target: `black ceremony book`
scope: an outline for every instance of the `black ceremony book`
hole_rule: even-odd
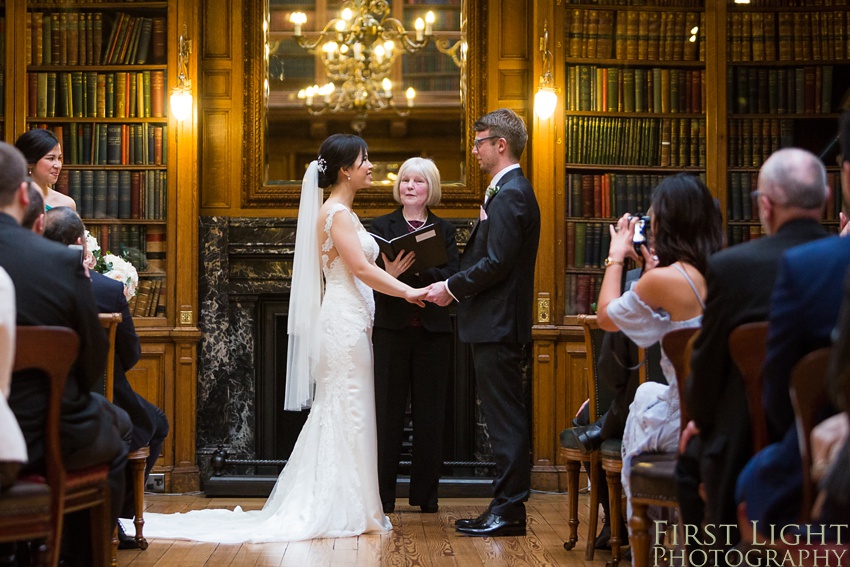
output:
[[[439,224],[429,224],[407,234],[392,239],[388,241],[379,235],[372,234],[378,244],[381,251],[392,261],[400,251],[415,252],[415,259],[411,269],[414,273],[447,263],[448,260],[444,235]]]

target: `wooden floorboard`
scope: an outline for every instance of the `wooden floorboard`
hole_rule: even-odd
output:
[[[395,512],[389,515],[394,527],[389,534],[283,543],[249,544],[214,544],[162,539],[150,540],[148,550],[120,550],[118,556],[119,567],[452,567],[567,567],[591,565],[603,566],[610,557],[610,552],[597,551],[594,561],[586,562],[584,556],[587,534],[588,496],[581,493],[579,501],[579,542],[571,552],[562,547],[568,531],[567,495],[534,493],[527,504],[528,534],[524,537],[479,538],[460,535],[453,528],[456,519],[477,516],[486,509],[487,499],[441,499],[439,513],[425,514],[401,500],[397,501]],[[201,494],[175,495],[148,494],[146,498],[146,511],[172,513],[209,508],[233,508],[238,505],[247,510],[261,508],[265,499],[207,498]]]

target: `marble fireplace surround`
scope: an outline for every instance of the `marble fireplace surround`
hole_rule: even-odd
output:
[[[197,452],[202,481],[211,478],[210,459],[219,444],[226,449],[230,458],[245,459],[276,459],[270,452],[280,452],[279,441],[273,441],[274,433],[263,433],[263,424],[269,425],[270,415],[269,395],[276,396],[276,378],[264,379],[257,375],[277,371],[269,366],[269,356],[263,349],[275,348],[263,334],[268,332],[270,318],[277,320],[277,335],[283,319],[283,348],[285,352],[285,306],[288,299],[295,239],[296,219],[213,217],[200,217],[200,238],[199,327],[203,330],[199,350],[197,407]],[[473,398],[468,402],[476,406],[475,415],[466,436],[469,446],[467,453],[474,461],[491,461],[486,428],[477,411],[477,403]],[[468,238],[470,221],[464,219],[456,221],[461,245]],[[300,429],[299,414],[280,410],[295,417],[275,418]],[[274,474],[273,471],[243,467],[237,474]],[[273,364],[279,366],[283,355],[272,354]],[[456,390],[455,395],[468,395]]]

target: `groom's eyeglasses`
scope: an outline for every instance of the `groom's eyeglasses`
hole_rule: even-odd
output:
[[[479,149],[482,143],[489,140],[496,139],[500,138],[500,136],[494,135],[493,135],[481,138],[475,138],[473,141],[473,145],[475,149]]]

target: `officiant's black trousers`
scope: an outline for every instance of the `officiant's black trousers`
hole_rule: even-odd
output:
[[[522,373],[523,345],[519,343],[473,343],[472,347],[477,391],[486,423],[497,469],[497,475],[494,481],[494,498],[489,507],[490,512],[511,520],[524,520],[526,516],[524,503],[528,497],[530,486],[530,442],[528,418],[524,402]]]

